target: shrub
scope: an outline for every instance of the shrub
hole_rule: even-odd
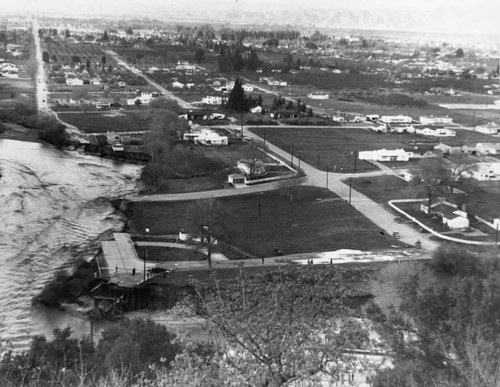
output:
[[[460,246],[450,245],[441,245],[436,251],[432,257],[431,266],[438,272],[455,275],[470,275],[477,274],[480,269],[480,260],[471,252]]]

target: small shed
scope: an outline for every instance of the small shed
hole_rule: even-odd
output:
[[[236,173],[228,175],[228,183],[234,186],[240,185],[244,185],[246,181],[246,179],[244,175]]]

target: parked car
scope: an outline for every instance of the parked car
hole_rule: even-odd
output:
[[[398,217],[394,218],[394,220],[395,222],[400,224],[403,223],[404,223],[404,219],[399,217]]]

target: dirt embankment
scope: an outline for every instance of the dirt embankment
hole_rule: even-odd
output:
[[[24,127],[24,126],[18,124],[8,123],[2,123],[2,127],[0,130],[0,139],[8,139],[21,141],[36,142],[40,143],[42,142],[39,138],[39,134],[38,130]]]

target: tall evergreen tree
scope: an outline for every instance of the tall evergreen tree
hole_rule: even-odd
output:
[[[243,89],[241,80],[238,78],[235,82],[234,86],[229,95],[227,103],[227,108],[234,111],[241,112],[248,110],[248,101],[246,97]]]

